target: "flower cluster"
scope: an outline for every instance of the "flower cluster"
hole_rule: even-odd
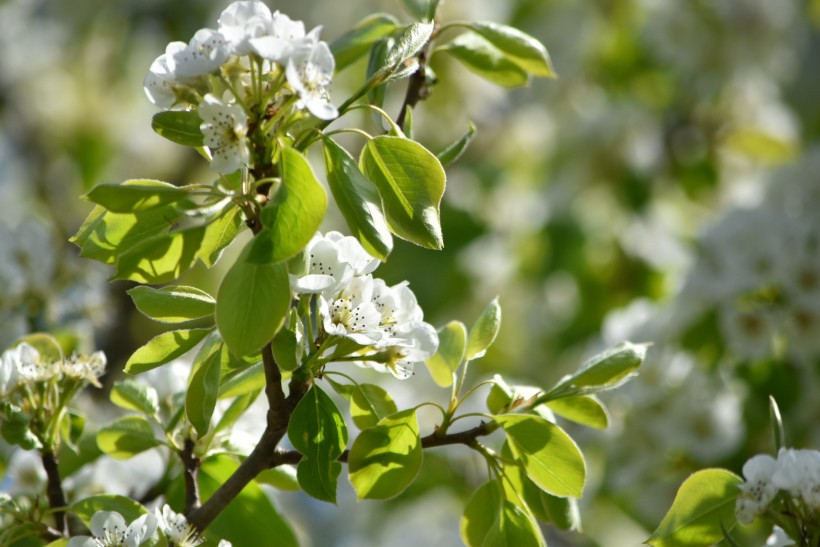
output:
[[[805,449],[801,450],[781,448],[776,459],[766,454],[755,455],[744,464],[743,475],[746,480],[740,487],[741,492],[736,503],[736,514],[739,521],[747,525],[764,512],[781,493],[789,498],[788,505],[797,507],[797,514],[805,516],[820,515],[820,451]]]
[[[98,351],[90,356],[74,354],[68,358],[53,360],[44,357],[30,344],[24,342],[11,349],[5,351],[0,358],[0,394],[7,397],[18,387],[39,383],[47,383],[53,380],[64,380],[68,383],[79,384],[83,385],[89,383],[99,387],[98,378],[105,372],[106,360],[104,353]]]
[[[196,109],[202,121],[200,127],[204,143],[211,152],[213,169],[221,173],[231,173],[251,163],[249,148],[249,127],[262,132],[262,136],[270,136],[290,118],[294,107],[297,112],[305,109],[318,119],[329,120],[338,117],[338,111],[330,101],[327,89],[335,68],[335,61],[327,44],[319,39],[320,26],[307,33],[303,22],[293,20],[278,11],[272,12],[262,1],[235,1],[223,11],[218,19],[218,29],[199,29],[188,43],[171,41],[164,53],[153,62],[144,81],[144,90],[150,101],[162,109]]]
[[[423,320],[423,313],[406,281],[390,287],[382,280],[371,275],[380,262],[368,254],[355,238],[329,231],[326,235],[318,234],[310,241],[305,252],[308,263],[304,274],[291,276],[291,288],[298,294],[316,294],[322,332],[332,340],[348,339],[358,346],[353,355],[355,362],[361,366],[371,367],[381,372],[389,372],[401,379],[408,378],[412,373],[415,363],[422,362],[434,354],[438,346],[438,336],[434,328]]]

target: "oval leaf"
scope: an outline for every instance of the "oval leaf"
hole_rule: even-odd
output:
[[[436,384],[442,387],[447,387],[453,384],[453,374],[458,368],[465,356],[467,340],[467,330],[463,323],[456,321],[452,321],[438,331],[439,345],[435,354],[424,362]]]
[[[511,547],[527,546],[538,547],[545,546],[544,539],[532,517],[519,507],[504,498],[502,490],[496,481],[491,481],[479,487],[466,506],[461,523],[461,536],[467,546],[488,546]]]
[[[203,328],[198,329],[178,330],[166,332],[155,337],[134,352],[125,365],[125,373],[136,374],[150,370],[184,355],[203,339],[213,329]]]
[[[735,505],[739,491],[737,487],[743,482],[742,478],[724,469],[706,469],[695,473],[685,480],[678,491],[672,506],[658,527],[646,543],[658,547],[693,547],[713,545],[723,538],[723,530],[729,531],[736,524]]]
[[[215,407],[220,385],[220,372],[222,360],[228,360],[227,349],[222,343],[213,344],[213,349],[205,356],[198,356],[194,363],[188,385],[185,402],[185,411],[188,419],[200,436],[204,436],[210,427],[210,423]]]
[[[366,429],[376,426],[380,420],[388,416],[397,412],[397,407],[394,401],[386,391],[377,385],[369,384],[359,384],[351,386],[349,397],[350,397],[350,409],[351,417],[356,425],[361,429]]]
[[[494,342],[500,328],[501,316],[501,308],[498,301],[498,297],[495,297],[483,311],[470,330],[465,357],[467,361],[479,358],[485,355],[487,349]]]
[[[197,256],[207,268],[211,268],[219,259],[223,251],[237,236],[242,231],[244,223],[244,218],[240,208],[232,206],[227,208],[216,218],[208,223],[205,229],[204,235]]]
[[[581,497],[585,479],[585,465],[583,456],[574,442],[561,428],[538,416],[530,415],[511,414],[493,417],[495,421],[504,429],[514,456],[524,468],[528,476],[534,483],[545,491],[559,497]]]
[[[489,81],[505,87],[518,87],[526,85],[529,81],[530,77],[526,71],[508,58],[500,51],[479,35],[468,31],[458,36],[441,49],[459,61],[471,71]]]
[[[548,53],[544,45],[531,36],[515,28],[493,22],[473,22],[467,26],[478,33],[504,54],[509,59],[534,76],[553,78],[555,76]]]
[[[629,342],[624,342],[592,358],[583,365],[581,370],[573,375],[567,380],[563,381],[561,385],[567,385],[576,388],[595,388],[595,390],[610,389],[621,385],[634,375],[644,360],[648,346],[644,344],[633,344]]]
[[[349,31],[331,43],[330,48],[335,60],[336,73],[340,71],[368,52],[374,41],[393,32],[398,27],[398,20],[391,15],[378,13],[371,15],[360,21]]]
[[[87,200],[102,206],[109,211],[117,213],[130,213],[149,209],[179,201],[187,197],[187,191],[171,184],[155,180],[129,180],[122,184],[102,184],[95,187],[84,196]]]
[[[593,396],[578,396],[557,399],[547,402],[546,406],[561,417],[592,428],[599,429],[604,429],[608,428],[609,418],[607,410],[599,400]]]
[[[353,443],[348,460],[350,479],[359,499],[388,499],[396,496],[405,490],[413,481],[419,472],[422,461],[422,451],[415,409],[409,409],[384,418],[374,427],[363,430]]]
[[[115,273],[112,279],[125,279],[142,283],[164,283],[176,279],[184,272],[192,267],[198,255],[205,231],[205,226],[196,226],[157,236],[139,243],[120,255],[117,260]]]
[[[136,519],[147,512],[145,508],[137,502],[128,497],[119,495],[106,494],[86,497],[71,504],[71,511],[75,514],[88,526],[93,515],[99,511],[114,511],[120,514],[129,523]]]
[[[128,410],[133,410],[151,416],[155,416],[159,410],[158,403],[158,396],[156,390],[152,387],[129,379],[122,382],[115,383],[111,391],[110,399],[115,405]]]
[[[361,169],[376,185],[381,196],[389,227],[396,235],[421,246],[433,249],[441,249],[443,244],[439,213],[439,206],[445,190],[446,177],[440,162],[433,154],[417,142],[394,136],[379,136],[369,141],[362,151],[360,162]]]
[[[439,153],[438,152],[437,156],[443,167],[447,167],[459,159],[472,141],[476,134],[476,128],[470,121],[467,131],[457,140],[452,143]]]
[[[282,153],[281,167],[283,184],[278,190],[279,194],[260,213],[261,220],[266,229],[255,237],[248,260],[253,263],[277,262],[288,259],[304,249],[319,227],[324,217],[327,206],[327,197],[324,190],[317,180],[304,156],[293,148],[285,148]]]
[[[98,431],[97,436],[98,447],[106,454],[117,459],[128,459],[139,453],[162,444],[162,442],[155,438],[152,427],[144,417],[135,415],[122,417]]]
[[[379,192],[372,182],[363,175],[355,161],[346,150],[330,139],[324,139],[324,154],[328,184],[339,209],[342,213],[352,233],[372,256],[384,261],[392,250],[393,242],[382,208]]]
[[[139,286],[127,291],[139,311],[148,317],[155,320],[168,323],[178,323],[209,316],[213,314],[215,306],[215,301],[211,295],[195,287],[181,286],[167,286],[158,289],[146,286]]]
[[[152,121],[152,127],[155,132],[172,142],[186,146],[195,147],[199,147],[204,145],[203,136],[201,132],[200,127],[202,120],[194,109],[189,111],[168,111],[160,112],[154,115]]]
[[[430,23],[413,23],[407,26],[387,53],[384,62],[383,67],[377,73],[390,75],[400,70],[407,60],[412,58],[423,48],[430,38],[434,29],[434,25],[431,21]]]
[[[223,339],[232,353],[238,356],[249,355],[256,352],[273,338],[283,322],[288,312],[290,304],[290,290],[287,269],[284,263],[252,264],[246,260],[247,252],[250,247],[246,249],[227,273],[221,283],[217,294],[216,315],[216,322]]]

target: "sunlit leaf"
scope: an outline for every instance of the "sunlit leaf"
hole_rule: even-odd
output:
[[[148,317],[155,320],[168,323],[178,323],[209,316],[214,313],[215,301],[212,296],[198,288],[194,287],[176,285],[159,288],[154,288],[146,286],[138,286],[127,291],[139,311]]]
[[[219,259],[224,249],[233,242],[236,237],[240,234],[244,226],[244,217],[241,210],[237,207],[229,207],[227,211],[223,211],[221,215],[207,224],[203,238],[197,256],[208,268],[212,267]]]
[[[99,430],[97,434],[97,443],[100,449],[106,454],[117,459],[128,459],[144,451],[162,444],[162,442],[155,437],[154,432],[149,422],[143,416],[129,415],[118,419]]]
[[[495,340],[498,334],[500,328],[501,318],[501,309],[497,296],[488,305],[470,329],[465,358],[471,360],[479,358],[485,355],[486,351]]]
[[[193,147],[199,147],[204,145],[203,136],[201,132],[200,127],[202,120],[195,110],[183,111],[178,111],[166,111],[160,112],[154,115],[152,121],[152,127],[156,133],[173,142],[181,145]]]
[[[546,406],[561,417],[592,428],[599,429],[604,429],[608,426],[609,418],[606,409],[600,401],[595,396],[577,396],[557,399],[547,402]]]
[[[115,383],[111,390],[110,399],[116,405],[124,409],[137,411],[149,416],[155,416],[159,409],[157,391],[152,387],[129,379],[124,381]]]
[[[488,21],[469,23],[467,26],[482,36],[505,55],[509,59],[528,72],[536,76],[551,78],[555,76],[548,53],[544,45],[531,36],[513,27]]]
[[[176,202],[187,197],[188,193],[183,189],[161,181],[151,180],[130,180],[120,184],[101,184],[95,187],[83,197],[101,206],[107,210],[116,213],[131,213],[146,210]]]
[[[154,368],[180,357],[189,351],[205,337],[213,329],[200,328],[184,330],[175,330],[163,333],[155,337],[134,352],[125,365],[125,373],[137,374]]]
[[[467,131],[458,139],[449,145],[437,155],[437,156],[443,167],[448,167],[459,159],[472,141],[476,134],[476,128],[470,121]]]
[[[365,429],[376,426],[380,420],[397,412],[397,407],[394,401],[386,391],[377,385],[369,384],[357,384],[350,387],[350,408],[351,416],[356,426],[361,429]]]
[[[374,42],[380,38],[393,32],[398,27],[398,20],[391,15],[379,13],[364,18],[349,31],[331,43],[330,48],[335,60],[336,72],[340,71],[367,53]]]
[[[467,330],[463,323],[456,321],[452,321],[438,331],[439,345],[435,354],[424,362],[436,384],[442,387],[447,387],[453,384],[453,374],[458,368],[465,356],[467,340]]]
[[[118,257],[114,279],[123,279],[152,284],[168,282],[178,278],[181,274],[191,268],[196,260],[205,231],[205,226],[196,226],[157,236],[137,244]]]
[[[220,370],[223,359],[227,360],[227,348],[222,344],[216,343],[207,355],[197,356],[193,365],[187,388],[185,402],[185,411],[188,419],[200,436],[204,436],[208,431],[217,400],[220,382]]]
[[[440,49],[456,59],[473,72],[491,82],[507,87],[518,87],[526,85],[530,79],[529,73],[509,59],[499,50],[479,35],[471,32],[467,32],[458,36]]]

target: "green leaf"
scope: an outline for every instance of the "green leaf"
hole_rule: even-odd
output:
[[[352,233],[372,256],[384,261],[392,250],[393,242],[383,211],[378,190],[370,180],[363,175],[355,161],[346,150],[329,138],[324,140],[324,154],[328,184],[339,209]]]
[[[473,22],[466,25],[471,29],[481,35],[500,51],[504,53],[506,57],[531,74],[541,77],[553,78],[555,76],[548,53],[544,45],[531,36],[515,28],[493,22]]]
[[[275,538],[275,547],[299,547],[294,533],[285,519],[280,515],[263,490],[255,481],[250,481],[237,496],[215,519],[208,527],[206,534],[212,534],[212,537],[226,539],[236,546],[259,545],[263,538]],[[200,470],[200,487],[203,500],[209,499],[229,478],[240,465],[230,456],[221,455],[204,460]]]
[[[229,379],[221,383],[219,395],[219,399],[234,397],[242,395],[265,388],[265,377],[263,364],[261,361],[250,366],[234,375]]]
[[[402,0],[402,3],[407,11],[416,19],[430,21],[434,19],[439,0]]]
[[[228,360],[227,347],[220,343],[216,343],[206,356],[198,356],[193,365],[187,388],[185,403],[185,411],[188,419],[200,436],[204,436],[208,431],[215,407],[220,385],[220,372],[222,360]]]
[[[387,499],[397,496],[411,484],[419,472],[422,461],[422,451],[415,409],[409,409],[391,415],[380,420],[376,426],[362,431],[354,442],[349,455],[348,464],[350,479],[359,499]]]
[[[153,430],[150,424],[144,417],[136,415],[130,415],[118,419],[98,431],[97,436],[97,444],[104,453],[116,459],[128,459],[144,451],[162,444],[162,442],[155,438]]]
[[[176,330],[166,332],[155,337],[134,352],[125,365],[125,372],[131,374],[138,374],[157,367],[180,357],[189,351],[205,337],[213,329],[205,328],[196,328],[198,329]]]
[[[785,433],[779,408],[777,403],[773,396],[769,395],[769,412],[770,422],[774,436],[774,446],[778,451],[785,446]]]
[[[439,206],[444,193],[446,178],[443,168],[437,158],[425,148],[416,142],[398,137],[380,136],[368,141],[362,151],[360,162],[362,172],[375,183],[381,196],[389,227],[396,235],[424,247],[441,250],[443,244],[439,213]]]
[[[539,490],[539,493],[542,505],[548,517],[548,521],[552,523],[559,528],[565,530],[581,531],[581,519],[578,505],[578,501],[574,498],[563,498],[555,496]]]
[[[105,494],[103,495],[96,495],[87,497],[75,502],[70,505],[71,511],[75,514],[88,526],[93,515],[99,511],[113,511],[119,513],[129,523],[148,512],[142,505],[128,497],[119,495]]]
[[[71,409],[67,409],[60,423],[60,434],[64,443],[74,451],[79,450],[77,443],[82,435],[85,428],[86,419],[84,415],[78,413]]]
[[[540,531],[531,516],[527,515],[522,509],[504,498],[502,490],[497,481],[492,480],[479,487],[468,502],[461,520],[461,536],[465,544],[470,547],[508,547],[531,546],[541,547],[546,545]]]
[[[277,333],[272,342],[272,348],[274,357],[280,369],[287,371],[293,371],[300,365],[297,356],[299,345],[296,335],[293,331],[283,328]]]
[[[248,261],[259,264],[285,260],[295,255],[304,248],[315,234],[324,218],[327,207],[327,197],[323,188],[316,179],[306,158],[294,148],[284,148],[282,152],[282,186],[278,189],[277,199],[272,201],[261,210],[260,217],[265,229],[254,238]]]
[[[679,489],[672,506],[658,527],[646,543],[658,547],[692,547],[713,545],[723,538],[722,526],[729,531],[736,524],[735,505],[739,491],[737,486],[743,482],[742,478],[724,469],[707,469],[696,472],[686,479]]]
[[[386,94],[386,86],[381,84],[385,84],[389,75],[384,72],[384,64],[388,53],[395,43],[395,39],[390,36],[386,36],[375,41],[370,50],[366,71],[368,90],[367,98],[369,103],[382,108]],[[378,127],[384,128],[384,121],[380,114],[374,113],[373,117]]]
[[[136,245],[120,255],[117,261],[116,269],[113,279],[126,279],[143,283],[164,283],[175,279],[192,267],[197,257],[205,231],[205,226],[196,226],[157,236]]]
[[[120,184],[102,184],[95,187],[84,197],[90,201],[103,207],[107,210],[116,213],[130,213],[146,210],[176,202],[189,196],[186,190],[164,182],[155,180],[130,180]]]
[[[70,240],[81,248],[80,256],[100,261],[109,264],[114,264],[118,257],[140,243],[165,233],[179,221],[183,214],[183,210],[194,206],[188,199],[182,201],[131,213],[113,213],[98,205],[94,208],[78,231]],[[139,182],[141,186],[152,183],[159,187],[167,186],[167,183],[139,180],[122,183],[127,186],[130,182]]]
[[[560,416],[571,421],[597,429],[605,429],[608,427],[609,419],[606,409],[600,401],[595,396],[577,396],[557,399],[547,402],[546,406]]]
[[[16,340],[13,347],[16,347],[23,343],[25,343],[35,349],[43,359],[54,361],[62,361],[64,358],[64,351],[58,340],[52,335],[38,332],[24,336]]]
[[[456,321],[452,321],[438,331],[439,345],[435,354],[425,361],[427,367],[435,383],[442,387],[447,387],[453,384],[453,375],[465,357],[467,338],[467,330],[463,323]]]
[[[384,418],[397,412],[397,406],[388,393],[379,386],[371,384],[358,384],[350,387],[350,409],[351,417],[356,426],[362,430],[374,427]]]
[[[380,38],[393,32],[398,27],[398,20],[391,15],[379,13],[368,16],[355,25],[352,29],[331,43],[330,48],[333,54],[337,73],[367,53],[373,43]]]
[[[259,351],[265,344],[270,342],[284,321],[290,306],[290,290],[287,269],[285,263],[254,264],[247,261],[247,255],[253,242],[249,242],[245,249],[223,279],[217,292],[216,320],[220,333],[231,352],[238,356],[248,355]]]
[[[389,74],[399,71],[410,59],[414,58],[430,39],[435,25],[431,22],[429,23],[412,23],[406,27],[387,53],[384,61],[383,68],[378,72]]]
[[[238,207],[232,206],[223,211],[221,215],[207,224],[203,238],[197,256],[203,263],[206,267],[211,268],[217,262],[225,248],[231,244],[244,227],[244,218],[242,212]]]
[[[623,342],[588,360],[578,372],[565,378],[555,387],[537,400],[538,404],[566,396],[590,394],[619,387],[636,374],[645,357],[648,345]]]
[[[159,288],[154,288],[146,286],[139,286],[126,291],[131,297],[137,309],[146,316],[157,321],[169,323],[178,323],[209,316],[214,313],[215,301],[211,295],[197,288],[193,287],[176,285]]]
[[[336,503],[336,483],[343,466],[337,461],[347,445],[347,428],[339,410],[327,394],[314,384],[295,408],[288,427],[288,438],[295,449],[304,456],[296,469],[296,475],[299,480],[299,484],[306,493],[318,499]]]
[[[465,65],[469,70],[491,82],[507,87],[520,87],[528,84],[530,77],[526,71],[508,58],[499,50],[479,35],[471,32],[467,32],[458,36],[440,50],[450,55]]]
[[[460,158],[466,149],[472,141],[476,134],[476,128],[470,121],[467,131],[458,139],[452,143],[439,153],[437,156],[443,167],[448,167]]]
[[[500,329],[501,315],[501,308],[498,301],[498,297],[495,297],[488,305],[470,329],[465,357],[467,361],[479,358],[485,355],[486,351],[495,340]]]
[[[289,465],[281,465],[274,468],[264,470],[256,476],[255,480],[257,483],[270,485],[280,490],[289,491],[299,491],[300,487],[298,481],[296,467]]]
[[[154,388],[130,379],[124,381],[115,383],[111,391],[110,398],[111,402],[120,407],[129,410],[137,411],[149,416],[153,416],[157,415],[159,409],[157,392]]]
[[[203,137],[200,128],[202,120],[194,109],[188,111],[168,111],[160,112],[154,115],[152,121],[152,127],[155,132],[172,142],[186,146],[195,147],[199,147],[204,145]]]
[[[235,398],[228,408],[222,415],[214,428],[214,432],[219,432],[227,429],[234,425],[235,423],[255,401],[261,392],[261,389],[253,392],[247,393]]]
[[[570,496],[581,497],[585,478],[585,464],[582,454],[572,439],[559,427],[542,418],[533,415],[509,414],[494,417],[494,420],[505,430],[513,455],[524,468],[529,478],[537,485],[545,491],[560,497]]]

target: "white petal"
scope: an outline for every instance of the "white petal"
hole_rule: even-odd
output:
[[[67,547],[99,547],[99,543],[93,538],[88,536],[77,536],[70,538],[67,544]]]
[[[111,532],[117,530],[119,534],[124,534],[127,529],[127,524],[124,519],[119,513],[111,511],[98,511],[91,517],[90,524],[90,530],[95,537],[104,537],[107,531]]]

